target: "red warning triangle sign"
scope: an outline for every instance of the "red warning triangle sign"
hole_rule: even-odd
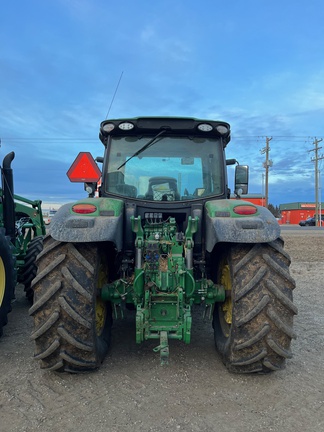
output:
[[[80,152],[67,172],[67,175],[71,182],[97,182],[101,176],[101,172],[90,152]]]

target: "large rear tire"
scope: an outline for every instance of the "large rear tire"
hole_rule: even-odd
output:
[[[23,267],[19,277],[19,281],[24,285],[24,290],[26,294],[26,297],[31,304],[33,301],[33,290],[31,287],[31,283],[37,274],[37,270],[36,259],[39,254],[43,248],[43,236],[37,236],[30,241],[28,245],[26,253]]]
[[[37,258],[38,274],[31,284],[34,291],[34,303],[29,312],[34,318],[34,330],[31,336],[35,343],[35,359],[40,360],[42,369],[72,372],[80,372],[97,368],[102,362],[109,348],[111,336],[112,313],[110,303],[103,303],[98,296],[98,290],[106,282],[108,277],[106,256],[99,246],[93,243],[64,243],[56,241],[50,236],[44,239],[44,249]]]
[[[275,241],[268,243],[248,245],[231,245],[223,254],[218,262],[217,281],[225,286],[227,295],[225,303],[215,305],[213,323],[216,348],[221,353],[224,363],[230,371],[239,373],[268,372],[284,368],[286,359],[293,357],[290,348],[292,338],[297,338],[293,328],[293,316],[297,313],[297,309],[293,302],[293,296],[292,292],[295,287],[295,282],[289,273],[290,257],[283,249],[283,242],[280,238]]]
[[[15,282],[15,261],[10,247],[9,238],[5,236],[5,229],[0,227],[0,338],[3,333],[3,327],[7,324],[8,320],[7,315],[12,310],[11,303],[14,296]]]

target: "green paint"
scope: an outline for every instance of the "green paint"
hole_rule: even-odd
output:
[[[101,297],[106,301],[110,301],[114,304],[130,303],[136,306],[136,342],[140,343],[149,339],[160,339],[160,344],[155,350],[160,351],[162,364],[168,361],[168,346],[167,339],[183,340],[186,344],[190,342],[192,321],[191,310],[192,305],[202,303],[211,307],[217,302],[223,302],[225,298],[225,291],[223,286],[217,285],[210,280],[203,278],[197,281],[194,279],[193,270],[186,268],[186,250],[194,247],[193,234],[197,231],[198,219],[189,218],[188,225],[184,236],[178,234],[175,219],[171,217],[166,221],[150,223],[146,220],[142,226],[141,218],[131,217],[132,229],[136,236],[135,244],[139,257],[139,262],[135,263],[135,273],[132,279],[120,279],[104,286],[101,292]]]
[[[205,206],[207,213],[210,217],[220,217],[241,218],[246,216],[237,214],[233,211],[234,207],[239,206],[250,206],[254,208],[258,207],[250,202],[242,200],[233,200],[225,199],[223,200],[214,200],[206,202]],[[258,216],[259,212],[252,215],[254,216]]]
[[[78,216],[91,217],[106,216],[104,217],[114,216],[116,217],[122,214],[124,205],[124,201],[117,199],[99,197],[101,198],[86,198],[75,202],[71,205],[70,212],[72,214],[78,214]],[[79,214],[73,212],[73,206],[80,204],[87,204],[93,205],[98,209],[94,212],[89,214]]]

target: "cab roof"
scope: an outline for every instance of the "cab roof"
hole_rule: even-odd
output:
[[[122,136],[143,134],[144,135],[155,134],[162,130],[166,130],[166,135],[181,135],[185,134],[198,136],[215,137],[222,138],[224,148],[230,140],[230,126],[227,122],[212,120],[200,119],[189,117],[135,117],[133,118],[128,118],[105,120],[101,122],[100,127],[99,138],[104,145],[107,145],[108,136]]]

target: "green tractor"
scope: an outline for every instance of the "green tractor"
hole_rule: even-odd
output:
[[[30,313],[34,321],[35,359],[40,361],[41,368],[58,371],[81,372],[99,367],[109,349],[113,319],[122,316],[126,310],[133,310],[136,340],[138,344],[151,339],[156,339],[155,352],[159,352],[161,363],[169,363],[169,340],[174,339],[190,344],[193,308],[200,305],[204,315],[212,321],[216,346],[228,370],[239,373],[268,372],[284,368],[286,359],[291,357],[291,340],[296,337],[293,327],[293,317],[297,312],[293,299],[294,279],[289,275],[290,258],[284,250],[278,222],[268,210],[241,199],[248,190],[248,167],[239,165],[235,159],[225,159],[225,148],[231,139],[229,123],[191,118],[153,117],[104,120],[100,126],[100,139],[105,149],[104,156],[94,160],[89,152],[80,153],[67,173],[71,181],[83,182],[89,197],[62,206],[53,219],[41,253],[37,258],[38,274],[32,283],[35,297]],[[231,199],[227,178],[227,165],[235,165],[235,199]],[[95,162],[103,163],[101,172]]]
[[[2,187],[0,189],[0,337],[3,333],[3,328],[8,322],[8,314],[12,309],[11,304],[15,297],[15,289],[18,283],[23,284],[27,299],[32,302],[33,294],[31,283],[37,272],[36,258],[43,246],[43,237],[46,232],[41,209],[41,201],[32,201],[17,195],[14,195],[13,178],[11,163],[15,156],[14,151],[5,156],[1,170]]]

